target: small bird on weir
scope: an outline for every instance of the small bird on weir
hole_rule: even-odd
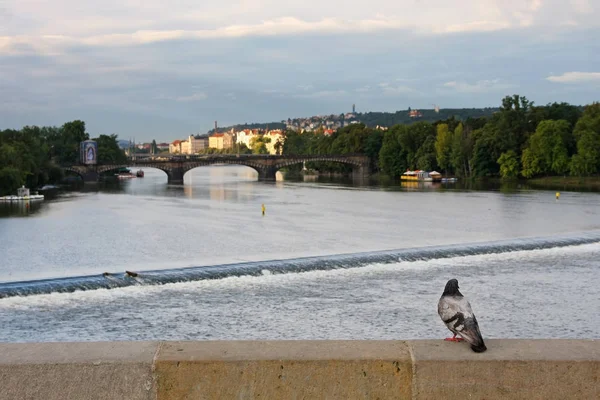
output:
[[[438,313],[442,320],[454,335],[452,338],[446,338],[445,341],[455,341],[457,342],[465,340],[470,344],[471,348],[474,352],[483,352],[487,350],[478,325],[477,321],[470,304],[464,296],[460,293],[457,279],[452,279],[447,282],[443,293],[438,303]],[[455,337],[459,334],[460,338]]]

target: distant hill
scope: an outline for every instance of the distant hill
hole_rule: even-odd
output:
[[[439,109],[439,113],[432,109],[419,109],[420,117],[410,117],[410,109],[396,111],[395,113],[379,112],[357,113],[356,120],[370,127],[374,127],[378,125],[389,127],[398,124],[408,124],[419,121],[435,122],[441,120],[445,120],[453,117],[458,120],[464,121],[468,118],[488,117],[499,110],[499,108],[479,108]]]
[[[434,122],[451,118],[463,121],[469,118],[489,117],[500,109],[496,107],[489,107],[485,108],[453,108],[439,109],[439,113],[432,109],[419,109],[416,117],[410,117],[411,109],[397,111],[393,113],[387,112],[377,112],[357,113],[346,122],[353,121],[357,121],[370,127],[381,126],[389,127],[398,124],[408,124],[420,121]],[[218,128],[218,132],[228,131],[232,129],[236,130],[249,129],[286,129],[286,125],[284,121],[279,122],[240,124]],[[326,121],[330,120],[339,121],[342,115],[330,115],[332,116],[315,117],[295,118],[290,120],[295,122],[304,120],[321,121]],[[207,132],[210,134],[214,133],[214,129]],[[416,110],[412,110],[414,115]]]

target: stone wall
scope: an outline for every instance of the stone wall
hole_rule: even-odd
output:
[[[0,343],[0,399],[132,399],[443,399],[600,399],[600,340],[487,340],[488,351],[480,354],[472,352],[466,344],[446,342],[440,339],[408,341],[206,341],[184,342],[16,343]]]

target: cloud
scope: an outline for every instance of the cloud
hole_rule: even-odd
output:
[[[401,85],[392,85],[386,82],[387,83],[381,83],[378,85],[381,89],[383,94],[389,96],[393,96],[403,94],[410,94],[414,95],[417,94],[417,91],[410,87]]]
[[[321,90],[323,91],[319,91],[306,94],[293,94],[292,97],[301,98],[335,98],[345,96],[349,93],[345,90]]]
[[[456,91],[464,93],[481,93],[497,91],[508,89],[516,87],[516,85],[506,83],[502,83],[497,79],[492,80],[480,80],[474,83],[470,83],[459,81],[450,81],[443,84],[443,87],[455,90]]]
[[[203,92],[198,92],[190,95],[175,96],[171,96],[163,95],[154,96],[154,99],[159,100],[167,100],[179,102],[193,102],[206,100],[209,96]]]
[[[194,94],[186,96],[180,96],[175,98],[176,101],[181,102],[188,102],[201,101],[207,99],[208,96],[204,93],[194,93]]]
[[[319,0],[292,0],[285,2],[274,0],[242,0],[234,7],[217,0],[194,2],[185,1],[170,5],[158,0],[147,0],[142,3],[131,0],[104,0],[101,5],[73,0],[55,0],[50,3],[44,3],[37,0],[2,0],[8,4],[4,8],[4,19],[0,25],[0,54],[24,54],[35,53],[61,55],[70,47],[113,47],[136,46],[180,40],[204,40],[317,35],[370,34],[395,31],[405,31],[420,35],[440,35],[497,31],[536,26],[554,30],[556,26],[571,27],[599,26],[598,7],[590,0],[456,0],[430,0],[393,2],[389,0],[376,0],[347,7],[345,2],[334,0],[325,3]],[[289,56],[285,53],[274,53],[271,58]]]
[[[434,103],[449,107],[497,105],[506,89],[518,86],[517,91],[541,103],[558,100],[582,104],[593,101],[596,94],[584,85],[571,85],[560,92],[547,82],[574,79],[561,71],[599,71],[600,58],[598,1],[577,0],[374,0],[349,6],[340,0],[237,0],[235,6],[220,0],[180,0],[170,4],[160,0],[104,0],[100,3],[75,0],[0,0],[5,12],[0,15],[0,108],[0,127],[20,127],[26,124],[56,124],[73,117],[87,120],[95,130],[124,134],[142,131],[158,135],[203,126],[210,130],[215,119],[232,123],[275,120],[289,116],[337,113],[355,103],[365,110],[392,111],[409,106],[422,107]],[[164,125],[143,123],[148,120],[164,120]],[[51,104],[51,111],[36,108]],[[549,64],[556,73],[546,73]]]
[[[596,82],[600,83],[600,72],[582,72],[575,71],[571,72],[567,72],[560,75],[553,75],[546,78],[549,81],[557,83],[568,84],[572,84],[587,83]]]

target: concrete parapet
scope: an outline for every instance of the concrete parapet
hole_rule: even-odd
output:
[[[600,399],[600,340],[487,340],[488,351],[480,354],[473,353],[466,344],[445,342],[441,340],[418,340],[414,341],[206,341],[184,342],[20,343],[0,343],[0,399],[330,399]]]

